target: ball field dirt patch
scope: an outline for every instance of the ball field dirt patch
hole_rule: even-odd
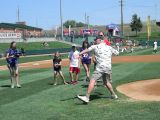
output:
[[[117,89],[120,92],[131,98],[136,99],[134,100],[150,101],[160,101],[160,79],[154,79],[150,80],[146,80],[130,83],[118,86]]]

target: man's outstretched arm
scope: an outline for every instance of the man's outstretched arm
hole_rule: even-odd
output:
[[[83,50],[80,54],[81,55],[85,53],[87,53],[95,49],[95,47],[97,46],[93,45],[87,49]]]
[[[89,51],[90,50],[87,49],[83,50],[81,53],[80,51],[80,55],[85,54],[83,53],[88,53]]]

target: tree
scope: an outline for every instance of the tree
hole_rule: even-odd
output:
[[[81,22],[78,22],[76,25],[76,27],[85,27],[87,25]]]
[[[63,25],[67,28],[69,28],[69,26],[74,27],[76,27],[76,21],[74,20],[67,20]]]
[[[67,20],[63,25],[67,28],[69,28],[69,26],[74,27],[85,27],[86,25],[85,24],[81,22],[77,22],[74,20]]]
[[[131,30],[136,32],[136,35],[137,37],[137,33],[141,31],[143,26],[142,22],[141,21],[140,17],[137,16],[137,14],[135,14],[132,16],[132,20],[130,24]]]

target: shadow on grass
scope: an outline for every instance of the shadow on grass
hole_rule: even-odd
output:
[[[80,86],[82,86],[82,88],[87,88],[88,86],[88,84],[84,84]],[[95,85],[95,87],[99,87],[104,86],[102,84],[99,84]]]
[[[60,101],[64,101],[73,100],[77,98],[77,96],[69,98],[68,98],[60,100]]]
[[[110,99],[110,97],[104,97],[104,96],[101,96],[105,94],[98,93],[98,92],[95,92],[96,94],[90,96],[90,102],[94,101],[94,100],[106,98],[105,99]],[[77,96],[76,97],[74,97],[74,99],[77,99],[78,100],[77,102],[75,103],[76,105],[87,105],[88,103],[84,102],[81,100]],[[78,102],[78,101],[80,101]],[[81,96],[81,95],[80,95]],[[73,98],[72,98],[73,99]]]
[[[6,88],[10,88],[12,86],[10,85],[1,85],[0,87]]]

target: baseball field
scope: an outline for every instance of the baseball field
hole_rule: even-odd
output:
[[[47,55],[43,56],[38,56],[24,57],[20,58],[20,80],[23,88],[17,89],[19,88],[11,89],[10,86],[10,79],[9,72],[5,64],[6,64],[4,59],[0,60],[0,101],[0,120],[66,120],[98,120],[96,119],[105,120],[136,120],[158,120],[160,117],[160,91],[160,73],[159,75],[160,67],[160,51],[156,54],[152,54],[152,48],[145,49],[138,49],[133,53],[126,53],[119,56],[113,57],[113,85],[117,95],[119,96],[119,100],[114,100],[110,99],[110,94],[106,89],[100,81],[91,96],[91,101],[88,105],[84,104],[76,98],[76,94],[84,95],[87,88],[87,83],[84,82],[85,77],[85,73],[83,68],[81,65],[81,72],[79,81],[77,85],[63,85],[62,80],[58,78],[59,82],[57,86],[52,86],[53,80],[53,73],[51,57]],[[63,69],[62,69],[65,77],[68,82],[70,81],[69,72],[68,70],[69,62],[67,58],[67,54],[65,54],[62,61]],[[91,67],[91,74],[93,71],[93,64]]]

